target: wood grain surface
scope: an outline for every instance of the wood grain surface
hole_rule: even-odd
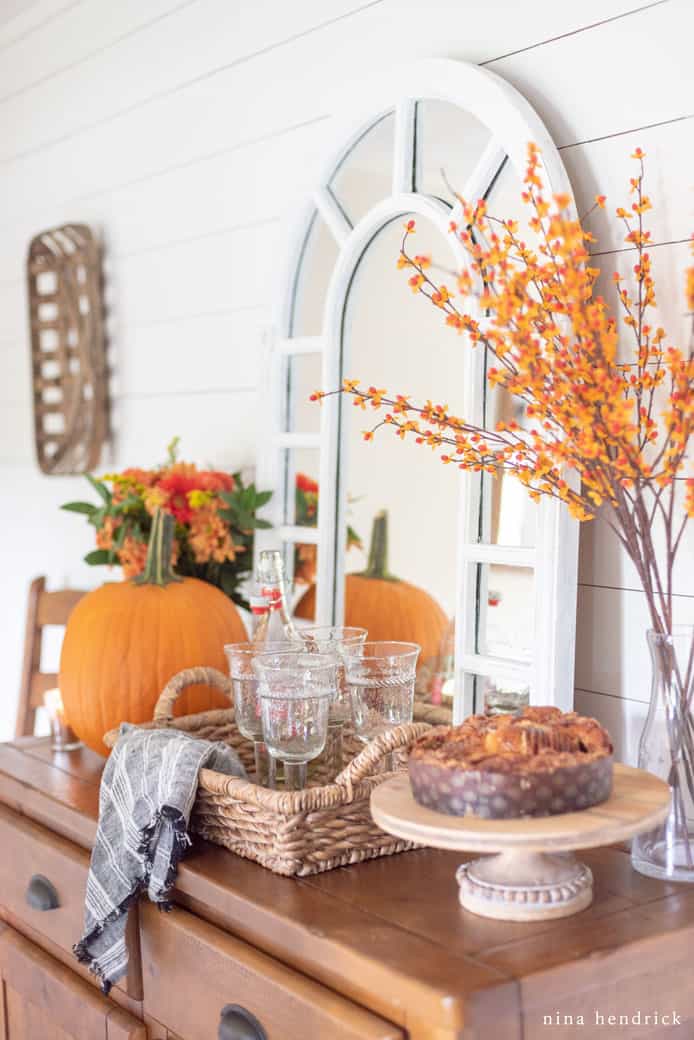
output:
[[[424,849],[302,879],[281,878],[218,847],[199,841],[180,867],[175,899],[193,914],[408,1031],[411,1040],[540,1040],[551,1034],[543,1024],[544,1014],[574,1012],[581,1007],[629,1010],[647,1001],[665,1013],[673,1003],[694,1036],[694,1012],[688,950],[694,942],[694,893],[688,887],[647,878],[633,872],[625,846],[588,850],[581,854],[595,878],[593,906],[572,919],[525,924],[487,920],[468,913],[458,906],[455,867],[468,856],[463,853]],[[89,751],[52,756],[45,742],[31,740],[0,746],[0,801],[89,849],[96,829],[98,777],[104,761]],[[655,1030],[636,1027],[630,1040],[650,1040]],[[580,1030],[581,1040],[603,1035],[587,1027]]]
[[[260,1021],[270,1040],[304,1040],[308,1037],[330,1040],[405,1040],[400,1029],[248,945],[180,909],[164,916],[151,904],[143,906],[142,925],[145,971],[145,1011],[175,1029],[189,1040],[206,1040],[217,1033],[222,1009],[229,1004],[237,1004],[249,1011]],[[190,1000],[189,983],[195,978],[195,1001]]]
[[[11,929],[6,929],[0,936],[0,971],[4,985],[6,1022],[5,1029],[7,1040],[38,1040],[45,1037],[59,1040],[94,1040],[97,1036],[109,1040],[146,1040],[144,1026],[126,1012],[115,1006],[67,968]]]
[[[18,928],[40,938],[44,937],[71,957],[73,944],[77,941],[76,928],[81,927],[89,861],[88,853],[29,820],[19,817],[0,805],[0,847],[7,853],[0,858],[0,902],[3,914]],[[130,923],[129,934],[132,953],[127,974],[120,984],[133,999],[142,1000],[139,948],[135,915]],[[29,883],[36,874],[44,877],[54,886],[60,904],[55,909],[43,911],[32,908],[26,898]]]

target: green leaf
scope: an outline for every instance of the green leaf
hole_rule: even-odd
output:
[[[91,503],[75,501],[67,503],[60,506],[62,510],[83,514],[90,516],[97,511],[97,507]]]
[[[129,526],[127,522],[121,524],[116,532],[113,542],[115,550],[120,550],[129,532]]]
[[[111,502],[112,496],[106,485],[96,479],[89,474],[86,474],[86,478],[102,499],[108,506]]]
[[[98,529],[102,526],[105,518],[108,513],[107,507],[102,507],[95,510],[89,517],[89,523],[93,526]]]
[[[170,466],[176,463],[178,456],[178,450],[180,442],[180,436],[174,436],[167,446],[167,461]]]
[[[124,512],[139,510],[145,511],[142,499],[135,495],[129,493],[118,505],[119,511]]]
[[[273,525],[270,521],[265,520],[256,518],[254,522],[254,528],[259,529],[271,529]]]
[[[87,564],[96,566],[97,565],[112,564],[117,562],[114,553],[108,550],[102,549],[98,549],[92,551],[85,556],[84,560]]]
[[[271,491],[265,491],[263,492],[259,492],[256,494],[255,505],[257,509],[265,505],[272,498],[273,492]]]

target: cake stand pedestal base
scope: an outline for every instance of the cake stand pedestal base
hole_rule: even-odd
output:
[[[593,881],[591,870],[570,853],[547,853],[510,850],[462,864],[455,873],[459,888],[459,901],[464,908],[478,915],[513,921],[529,921],[553,919],[572,915],[588,907],[592,903]]]

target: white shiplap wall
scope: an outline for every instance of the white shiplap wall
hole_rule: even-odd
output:
[[[174,433],[181,435],[186,455],[221,465],[252,464],[255,449],[261,329],[271,306],[280,242],[280,216],[304,188],[328,138],[330,113],[345,100],[351,81],[408,58],[448,56],[480,63],[504,76],[524,93],[542,115],[561,150],[583,211],[599,191],[621,202],[631,169],[628,155],[638,143],[648,154],[649,186],[659,205],[652,221],[661,320],[683,337],[682,274],[692,222],[693,138],[691,43],[694,15],[690,0],[638,4],[636,0],[484,0],[370,0],[254,0],[254,4],[219,0],[36,0],[0,26],[0,573],[1,738],[10,733],[18,678],[26,589],[31,576],[45,572],[53,585],[95,583],[102,577],[79,562],[90,537],[79,519],[56,511],[59,503],[82,494],[81,480],[40,477],[32,457],[24,262],[27,242],[38,230],[68,220],[88,221],[101,229],[106,245],[116,434],[108,465],[151,464]],[[581,543],[576,704],[609,724],[625,757],[633,756],[648,689],[643,632],[647,623],[632,571],[605,527],[598,524],[584,529]],[[606,271],[630,264],[616,231],[599,220],[600,250]],[[678,605],[683,618],[694,619],[691,540],[677,578]]]

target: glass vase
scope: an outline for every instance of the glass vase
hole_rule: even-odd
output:
[[[667,781],[672,792],[670,811],[664,823],[654,830],[635,838],[632,847],[632,864],[639,873],[665,880],[694,882],[694,724],[692,699],[694,694],[694,626],[674,626],[672,632],[663,634],[650,629],[647,635],[652,664],[652,680],[650,705],[639,748],[639,766]]]

